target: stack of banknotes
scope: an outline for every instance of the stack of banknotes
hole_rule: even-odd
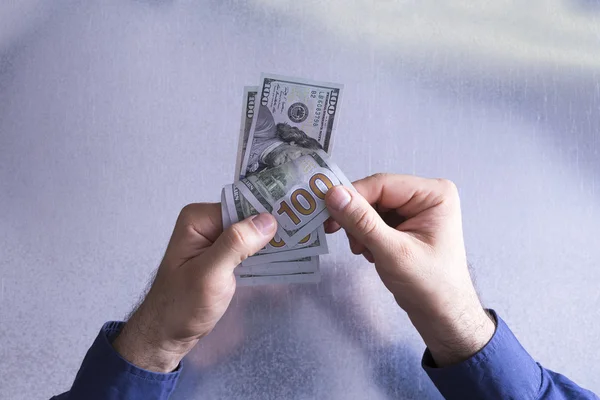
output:
[[[324,197],[329,188],[338,185],[352,186],[331,158],[332,144],[337,123],[342,92],[342,85],[281,76],[270,74],[262,74],[259,87],[244,87],[243,107],[234,183],[224,186],[221,195],[222,216],[224,228],[255,214],[267,212],[273,215],[278,223],[277,234],[264,248],[244,261],[234,270],[238,285],[255,285],[279,283],[314,283],[320,281],[319,256],[328,252],[328,248],[323,223],[329,216],[325,206]]]

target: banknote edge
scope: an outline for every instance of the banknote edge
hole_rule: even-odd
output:
[[[246,151],[242,151],[244,146],[243,140],[245,133],[244,129],[247,112],[247,105],[250,92],[256,92],[258,95],[259,86],[244,86],[243,100],[242,105],[242,115],[240,125],[238,140],[238,151],[237,153],[235,170],[234,181],[240,179],[242,168],[242,163],[243,163]],[[253,123],[256,113],[256,111],[253,117]],[[256,98],[255,103],[256,105]],[[251,126],[252,129],[252,123]]]

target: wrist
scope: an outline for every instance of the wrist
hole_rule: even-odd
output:
[[[174,371],[176,369],[183,358],[197,342],[197,340],[183,343],[169,340],[163,337],[160,333],[159,329],[144,321],[144,317],[136,312],[123,328],[112,344],[116,351],[125,359],[129,362],[140,368],[154,372],[167,373]]]
[[[471,357],[483,348],[491,339],[495,331],[495,323],[481,305],[478,299],[463,306],[456,305],[448,308],[441,308],[434,311],[418,312],[409,313],[409,317],[423,339],[439,368],[461,362]]]

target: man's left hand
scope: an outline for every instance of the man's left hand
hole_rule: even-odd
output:
[[[224,314],[230,303],[236,286],[233,270],[242,261],[262,248],[274,237],[277,225],[275,220],[270,214],[261,214],[236,223],[223,232],[219,204],[192,204],[183,208],[176,223],[170,242],[151,289],[143,302],[114,341],[113,346],[125,359],[141,368],[157,372],[169,372],[174,370],[182,359],[200,339],[209,333]]]

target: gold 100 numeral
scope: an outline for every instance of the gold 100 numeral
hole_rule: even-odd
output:
[[[317,173],[310,178],[309,183],[310,192],[303,188],[296,189],[290,196],[291,206],[285,201],[282,202],[277,212],[280,216],[285,213],[296,226],[302,222],[294,210],[303,215],[311,215],[316,209],[316,200],[314,196],[322,200],[325,198],[325,194],[317,184],[320,181],[328,190],[334,186],[330,179],[325,175],[321,173]],[[299,197],[305,198],[304,199],[308,205],[307,207],[299,201]]]

